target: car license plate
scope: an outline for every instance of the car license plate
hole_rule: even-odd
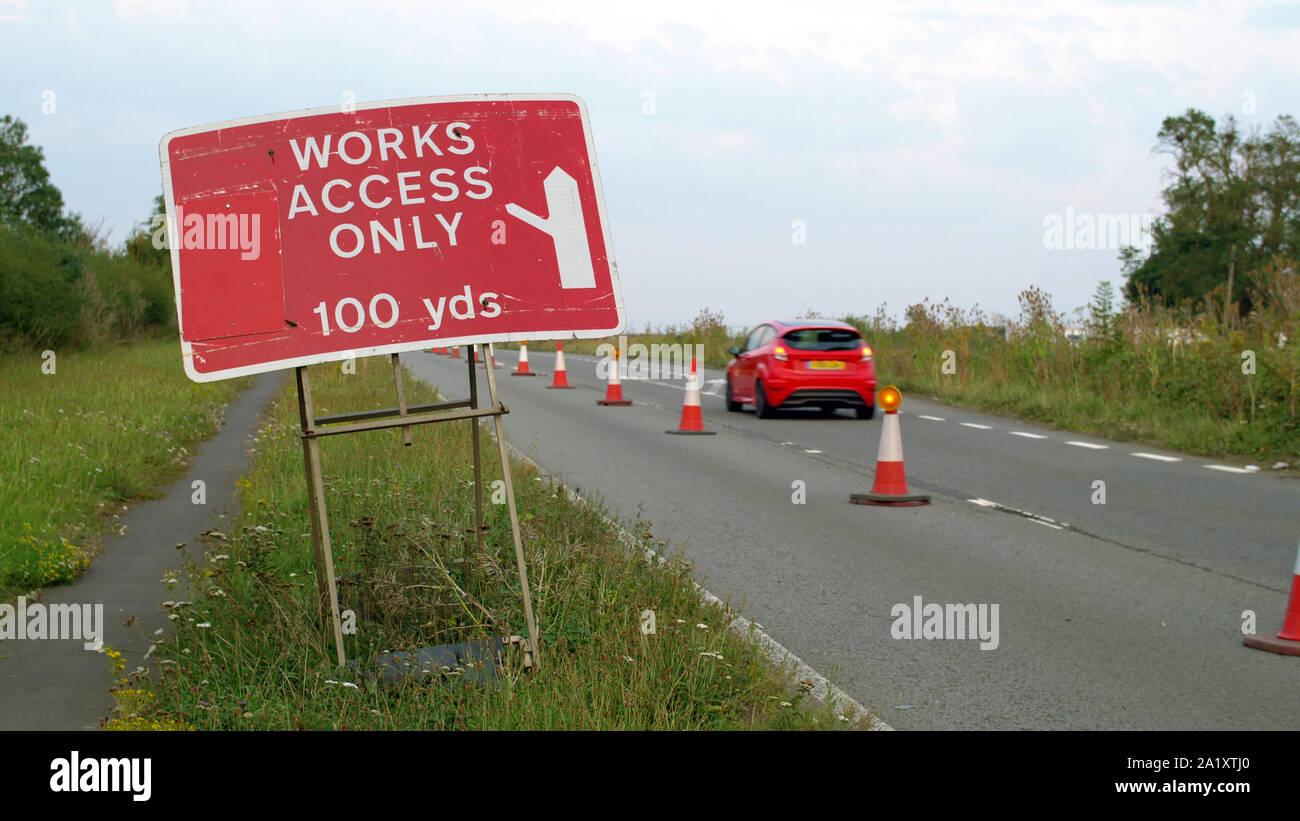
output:
[[[817,370],[841,370],[845,369],[845,363],[842,361],[813,360],[809,362],[809,368]]]

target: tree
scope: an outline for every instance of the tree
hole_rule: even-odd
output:
[[[65,215],[62,194],[50,181],[49,172],[45,167],[43,149],[27,144],[27,127],[22,121],[9,115],[0,117],[0,223],[19,223],[57,234],[66,239],[79,240],[84,238],[85,231],[76,215]]]
[[[1293,117],[1281,116],[1264,134],[1257,128],[1244,132],[1230,114],[1219,124],[1203,112],[1190,108],[1184,115],[1164,119],[1154,151],[1171,157],[1174,168],[1165,172],[1167,185],[1161,193],[1168,212],[1154,224],[1152,253],[1143,259],[1134,248],[1121,249],[1120,261],[1126,277],[1125,296],[1135,302],[1143,292],[1168,305],[1186,300],[1223,307],[1225,315],[1234,313],[1238,302],[1249,312],[1252,276],[1276,254],[1294,258],[1300,246],[1300,129]]]
[[[144,264],[165,267],[170,266],[170,252],[164,247],[157,247],[154,242],[154,234],[164,224],[165,214],[165,205],[162,195],[157,195],[154,200],[152,213],[147,221],[137,227],[125,242],[125,252],[132,258]]]

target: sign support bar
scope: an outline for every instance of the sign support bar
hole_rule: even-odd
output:
[[[484,529],[479,419],[488,416],[494,417],[523,604],[529,639],[524,644],[525,666],[537,666],[539,662],[539,636],[533,611],[502,418],[510,409],[499,400],[494,372],[488,368],[489,406],[480,409],[473,344],[466,347],[470,394],[469,399],[407,407],[398,354],[392,355],[398,402],[398,408],[315,417],[306,366],[295,369],[307,488],[312,525],[318,594],[321,606],[329,609],[339,667],[346,667],[336,578],[334,570],[320,455],[320,438],[338,434],[395,428],[402,428],[404,445],[411,445],[410,428],[416,425],[467,419],[471,421],[475,495],[475,534],[481,550]],[[492,346],[487,344],[487,357],[491,362]]]

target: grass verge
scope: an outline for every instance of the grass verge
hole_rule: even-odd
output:
[[[181,473],[194,443],[217,432],[226,403],[237,394],[243,380],[197,385],[185,377],[175,339],[114,346],[94,351],[57,353],[52,360],[34,352],[10,353],[0,363],[0,462],[0,600],[28,590],[72,582],[88,564],[98,535],[117,525],[123,503],[150,496],[151,488]]]
[[[786,677],[763,658],[755,640],[728,631],[725,611],[701,602],[688,565],[678,555],[661,566],[620,545],[618,532],[596,508],[577,504],[525,462],[512,465],[534,606],[542,634],[540,669],[525,672],[512,654],[496,682],[477,684],[452,670],[435,679],[381,685],[368,676],[334,667],[332,639],[317,604],[313,555],[293,388],[276,400],[260,440],[255,465],[242,484],[242,512],[230,534],[213,534],[201,567],[189,567],[187,587],[167,603],[174,631],[151,652],[157,668],[123,677],[110,727],[184,726],[199,729],[794,729],[859,726],[834,716],[830,707],[792,692]],[[413,447],[403,448],[400,432],[391,430],[326,439],[322,444],[327,499],[342,599],[356,617],[356,633],[345,637],[349,659],[369,660],[374,654],[525,633],[507,509],[495,483],[501,474],[495,444],[485,436],[485,521],[481,546],[474,530],[469,421],[416,427]],[[392,405],[391,367],[382,359],[358,361],[355,375],[341,375],[337,366],[312,368],[313,393],[322,414]],[[409,380],[405,394],[411,404],[433,400],[432,389]],[[655,633],[642,634],[642,612],[655,611]]]

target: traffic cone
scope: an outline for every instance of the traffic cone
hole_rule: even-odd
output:
[[[461,358],[460,351],[460,347],[452,347],[451,350],[451,354],[450,354],[452,358]]]
[[[475,360],[479,361],[483,368],[490,367],[494,369],[499,369],[501,366],[495,362],[495,358],[494,351],[489,351],[487,361]]]
[[[922,494],[912,494],[908,488],[905,475],[901,437],[898,416],[898,408],[901,403],[901,393],[892,385],[880,390],[878,397],[880,406],[885,410],[874,481],[870,494],[850,494],[850,501],[855,504],[897,506],[916,506],[929,504],[931,496]]]
[[[529,367],[527,347],[527,343],[521,341],[520,346],[520,352],[517,369],[509,374],[513,376],[536,376],[536,373],[532,372]]]
[[[688,376],[681,418],[678,429],[664,431],[669,434],[715,435],[716,431],[705,430],[703,426],[700,398],[699,383],[696,360],[692,358],[691,372]]]
[[[1243,642],[1246,646],[1284,655],[1300,656],[1300,549],[1298,549],[1288,604],[1281,631],[1275,637],[1256,635],[1245,635]]]
[[[574,389],[568,383],[562,346],[562,342],[557,342],[556,359],[555,371],[553,377],[553,384],[546,387],[549,389]]]
[[[631,401],[623,398],[619,370],[619,356],[616,348],[610,361],[608,384],[605,398],[596,400],[598,405],[609,406],[631,406]]]

